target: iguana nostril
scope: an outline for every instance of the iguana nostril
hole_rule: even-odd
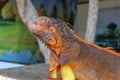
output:
[[[33,20],[32,20],[28,23],[28,27],[30,31],[31,30],[33,26],[37,25],[37,23],[35,19]]]

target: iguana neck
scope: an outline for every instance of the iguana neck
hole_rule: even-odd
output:
[[[75,54],[79,53],[80,49],[80,44],[76,41],[73,43],[66,43],[64,47],[62,48],[62,52],[60,52],[66,54],[69,53],[67,54],[77,53]]]

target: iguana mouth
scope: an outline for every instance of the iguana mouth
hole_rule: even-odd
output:
[[[37,38],[43,42],[44,42],[44,41],[37,30],[32,30],[32,34]]]
[[[49,50],[51,50],[51,52],[54,52],[50,47],[51,44],[53,47],[57,43],[57,40],[53,36],[49,35],[45,37],[44,39],[40,36],[40,33],[38,32],[36,33],[36,31],[35,32],[34,31],[32,33],[36,38],[39,39]],[[48,42],[48,41],[50,41]],[[47,43],[49,43],[47,44]],[[47,42],[47,43],[46,42]],[[49,44],[49,45],[48,45]]]

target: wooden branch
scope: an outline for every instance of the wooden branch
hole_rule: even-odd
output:
[[[33,19],[38,18],[38,13],[31,1],[32,0],[16,0],[19,13],[22,20],[27,26],[29,26],[29,22]],[[46,47],[45,46],[38,38],[37,40],[39,47],[40,50],[43,54],[45,59],[45,63],[51,63],[49,62],[50,58],[50,50]]]
[[[28,25],[28,22],[33,19],[38,18],[38,14],[37,11],[33,5],[31,1],[32,0],[15,0],[17,1],[17,5],[19,13],[21,17],[21,18],[26,25]]]
[[[88,40],[88,41],[93,43],[95,39],[93,38],[95,38],[96,28],[97,21],[98,15],[98,4],[99,0],[89,0],[89,6],[88,17],[87,26],[86,30],[85,39]]]

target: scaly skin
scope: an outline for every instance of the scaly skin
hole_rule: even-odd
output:
[[[75,34],[75,32],[70,29],[68,24],[58,19],[50,18],[42,16],[42,17],[39,18],[30,22],[29,30],[38,38],[44,42],[50,50],[51,51],[50,58],[50,66],[51,78],[47,78],[44,80],[55,80],[54,77],[57,80],[61,80],[58,77],[58,73],[61,69],[61,74],[62,80],[67,80],[66,77],[69,80],[75,80],[74,78],[75,76],[76,80],[120,80],[120,54],[114,51],[97,46],[89,42],[88,42],[82,38],[77,36],[77,34]],[[69,74],[66,74],[67,70]],[[70,79],[69,78],[70,76]]]

